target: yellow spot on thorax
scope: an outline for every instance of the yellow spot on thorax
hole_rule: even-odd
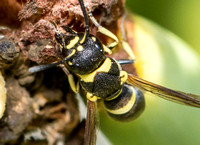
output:
[[[82,45],[79,45],[77,48],[78,51],[82,51],[84,49]]]
[[[78,42],[79,41],[79,37],[77,36],[75,36],[74,39],[70,40],[69,44],[65,47],[68,49],[70,49],[75,46]]]

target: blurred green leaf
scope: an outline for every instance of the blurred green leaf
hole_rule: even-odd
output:
[[[126,0],[126,7],[132,11],[133,12],[143,16],[152,20],[166,28],[172,31],[183,39],[187,42],[200,54],[200,47],[199,43],[200,35],[200,18],[199,20],[200,11],[199,6],[200,8],[200,1],[196,0],[189,0],[191,1],[185,0],[134,0]]]

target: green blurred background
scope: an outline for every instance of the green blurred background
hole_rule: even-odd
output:
[[[156,44],[145,48],[141,48],[141,53],[144,60],[144,73],[143,78],[156,83],[166,86],[175,90],[179,90],[196,94],[200,94],[200,24],[200,1],[194,0],[189,1],[185,0],[127,0],[127,8],[137,14],[149,20],[138,17],[133,17],[138,25],[143,29]],[[146,108],[143,114],[139,118],[132,122],[122,123],[115,121],[109,118],[101,108],[100,113],[100,127],[111,142],[115,145],[200,145],[200,108],[189,107],[170,102],[147,94],[145,97],[146,99]],[[172,34],[171,31],[185,41],[184,42]],[[150,21],[151,20],[167,30],[163,29]],[[148,42],[144,37],[144,43]]]
[[[126,7],[133,12],[138,14],[151,20],[152,20],[158,24],[171,31],[184,40],[189,44],[199,53],[200,53],[200,1],[198,0],[127,0],[126,3]]]

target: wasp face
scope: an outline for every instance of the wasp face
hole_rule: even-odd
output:
[[[65,48],[64,34],[57,32],[55,34],[55,38],[57,42],[61,47],[62,49]]]

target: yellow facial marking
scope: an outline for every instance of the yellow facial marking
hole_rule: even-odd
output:
[[[84,49],[82,45],[79,45],[77,48],[78,51],[82,51]]]
[[[67,64],[72,65],[72,62],[70,61],[67,62],[69,63]]]
[[[95,41],[96,41],[96,37],[92,37],[92,40]]]
[[[78,41],[79,41],[79,37],[77,36],[75,36],[74,39],[72,39],[68,45],[65,47],[68,49],[70,49],[75,46]]]
[[[130,111],[134,104],[136,99],[135,92],[134,88],[132,87],[131,86],[132,91],[133,91],[131,99],[130,99],[128,103],[127,101],[127,104],[121,108],[115,110],[107,109],[106,110],[112,114],[114,114],[119,115],[124,114]]]
[[[83,75],[79,75],[82,80],[87,83],[88,82],[93,82],[94,80],[94,78],[98,72],[108,72],[110,69],[112,65],[112,62],[110,58],[106,58],[106,59],[102,65],[97,69],[91,73],[89,74]]]

